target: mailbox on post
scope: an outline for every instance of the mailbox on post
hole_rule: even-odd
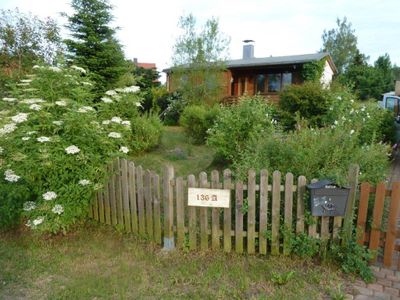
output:
[[[310,192],[310,198],[311,214],[314,216],[344,216],[345,214],[350,188],[346,187],[341,187],[337,185],[332,181],[328,180],[322,180],[315,183],[306,185]]]

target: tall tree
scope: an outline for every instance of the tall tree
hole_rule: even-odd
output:
[[[17,9],[13,10],[0,10],[0,97],[4,93],[6,84],[11,81],[19,78],[29,71],[34,64],[42,62],[53,63],[56,59],[57,55],[63,51],[62,42],[59,33],[59,28],[55,21],[51,18],[41,19],[29,13],[25,13],[21,12]]]
[[[223,81],[222,72],[226,69],[225,62],[227,55],[230,39],[220,32],[218,20],[214,18],[209,19],[201,29],[197,28],[196,19],[192,14],[181,16],[178,25],[182,33],[177,39],[174,47],[172,75],[174,83],[185,99],[190,103],[206,103],[211,104],[218,100],[222,90]]]
[[[75,63],[90,70],[96,83],[96,87],[99,93],[115,85],[120,77],[127,71],[127,66],[121,46],[115,37],[116,29],[109,26],[113,18],[111,14],[111,7],[107,0],[72,0],[71,5],[75,12],[70,16],[64,14],[68,19],[68,25],[66,26],[71,32],[71,39],[66,39],[65,42],[68,48],[69,54]]]
[[[339,73],[340,74],[344,73],[355,57],[359,52],[357,48],[357,38],[355,34],[355,30],[352,28],[352,24],[348,22],[346,17],[344,17],[343,20],[337,19],[336,23],[338,27],[328,30],[324,30],[322,37],[323,43],[322,51],[325,51],[330,53],[337,68]]]

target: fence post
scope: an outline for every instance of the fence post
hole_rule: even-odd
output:
[[[174,177],[174,171],[173,166],[169,165],[164,168],[163,185],[164,210],[164,246],[163,250],[167,251],[172,250],[175,248],[174,234],[173,229],[173,188],[171,185],[171,181]]]
[[[359,169],[358,165],[354,164],[350,166],[349,173],[350,192],[349,193],[347,205],[345,215],[343,229],[343,237],[342,244],[345,245],[351,240],[353,228],[354,214],[354,205],[356,197],[358,183]]]

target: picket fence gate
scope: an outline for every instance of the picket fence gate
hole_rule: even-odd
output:
[[[89,216],[102,223],[121,226],[126,232],[132,232],[145,237],[167,248],[179,247],[194,250],[222,249],[226,252],[272,254],[290,254],[293,234],[304,234],[327,241],[336,241],[346,238],[346,231],[350,236],[354,218],[353,214],[358,183],[358,168],[350,169],[349,176],[351,187],[349,199],[350,203],[347,208],[345,217],[313,217],[307,212],[305,200],[307,180],[303,175],[295,179],[290,172],[284,176],[278,171],[274,171],[271,177],[267,170],[261,170],[257,180],[256,171],[250,170],[246,182],[234,181],[230,170],[224,170],[221,179],[219,171],[213,170],[209,181],[205,172],[200,173],[198,178],[191,174],[186,178],[174,176],[174,169],[170,166],[166,166],[162,177],[125,159],[118,159],[107,168],[110,176],[103,190],[98,192],[89,212]],[[358,206],[357,231],[363,233],[359,235],[358,241],[361,245],[369,241],[369,249],[374,250],[383,245],[385,250],[385,265],[389,263],[388,256],[399,250],[394,241],[397,235],[396,221],[398,216],[400,196],[399,189],[400,183],[394,183],[392,191],[386,189],[384,183],[378,184],[376,189],[366,183],[362,183],[360,201]],[[188,187],[231,189],[231,200],[229,208],[188,207],[187,192]],[[384,207],[382,203],[387,195],[391,196],[387,232],[382,228],[381,224]],[[376,197],[373,213],[373,225],[369,231],[367,217],[369,196],[375,193]]]

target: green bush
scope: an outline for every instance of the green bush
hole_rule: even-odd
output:
[[[223,107],[217,117],[214,125],[209,131],[209,135],[207,143],[216,149],[217,154],[230,161],[236,161],[241,152],[247,147],[247,143],[252,139],[257,140],[261,135],[271,131],[276,121],[274,118],[275,112],[275,108],[266,102],[263,97],[253,96],[255,97],[242,97],[237,105],[228,107]]]
[[[138,152],[143,151],[149,150],[159,145],[161,139],[162,133],[162,125],[160,119],[155,115],[144,115],[144,116],[133,118],[131,121],[132,135],[133,133],[132,142],[132,146],[134,150]]]
[[[86,71],[77,67],[65,68],[36,66],[33,74],[16,84],[8,96],[0,100],[0,173],[2,177],[0,181],[0,225],[4,228],[19,222],[21,214],[26,225],[32,229],[44,232],[65,232],[73,225],[81,222],[87,215],[89,205],[96,191],[102,188],[107,175],[105,165],[116,157],[125,157],[130,150],[136,150],[135,138],[130,130],[132,118],[139,118],[137,110],[141,101],[137,86],[108,91],[99,103],[93,104],[94,95],[91,90],[92,84],[84,75]]]
[[[209,107],[198,105],[191,105],[186,107],[181,115],[179,122],[184,129],[186,134],[193,143],[197,144],[201,144],[205,143],[208,129],[212,127],[218,115],[219,110],[219,106]]]
[[[306,82],[302,85],[292,85],[287,87],[280,95],[279,107],[280,109],[281,121],[284,126],[289,129],[293,129],[297,118],[299,117],[308,121],[309,125],[313,127],[317,126],[319,127],[323,126],[324,117],[328,112],[334,99],[328,89],[323,88],[319,82],[309,81],[311,82]]]
[[[184,109],[187,105],[187,101],[181,97],[183,96],[177,92],[175,92],[168,95],[161,97],[157,100],[157,104],[160,108],[161,113],[160,116],[161,119],[165,125],[177,125],[179,121],[180,116]]]

